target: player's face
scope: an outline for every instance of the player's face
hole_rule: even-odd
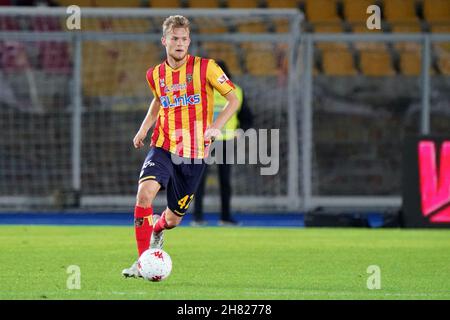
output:
[[[188,48],[190,44],[189,30],[185,28],[174,28],[168,32],[165,37],[162,37],[162,43],[166,48],[167,56],[172,58],[176,61],[181,61],[185,58],[187,54]]]

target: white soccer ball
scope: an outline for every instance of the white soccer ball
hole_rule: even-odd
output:
[[[160,249],[148,249],[139,257],[138,262],[138,269],[143,278],[147,280],[155,282],[164,280],[170,275],[172,268],[172,263],[171,258],[168,253]]]

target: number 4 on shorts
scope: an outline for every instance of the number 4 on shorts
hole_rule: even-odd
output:
[[[179,204],[180,209],[188,209],[189,206],[193,199],[194,195],[194,194],[190,195],[187,195],[183,197],[183,198],[178,201],[178,206]]]

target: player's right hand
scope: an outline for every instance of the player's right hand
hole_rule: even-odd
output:
[[[143,140],[145,139],[146,135],[146,133],[139,131],[138,132],[134,138],[133,140],[133,144],[136,149],[138,149],[144,146]]]

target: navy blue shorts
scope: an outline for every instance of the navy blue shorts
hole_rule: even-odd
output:
[[[161,185],[161,189],[166,189],[167,193],[168,208],[173,212],[179,216],[184,216],[192,200],[202,178],[206,166],[205,161],[197,158],[194,164],[193,159],[181,158],[161,148],[152,146],[143,164],[139,178],[139,183],[149,180],[155,180]],[[193,160],[188,163],[180,163],[182,159],[187,160]],[[173,161],[172,157],[177,160]]]

